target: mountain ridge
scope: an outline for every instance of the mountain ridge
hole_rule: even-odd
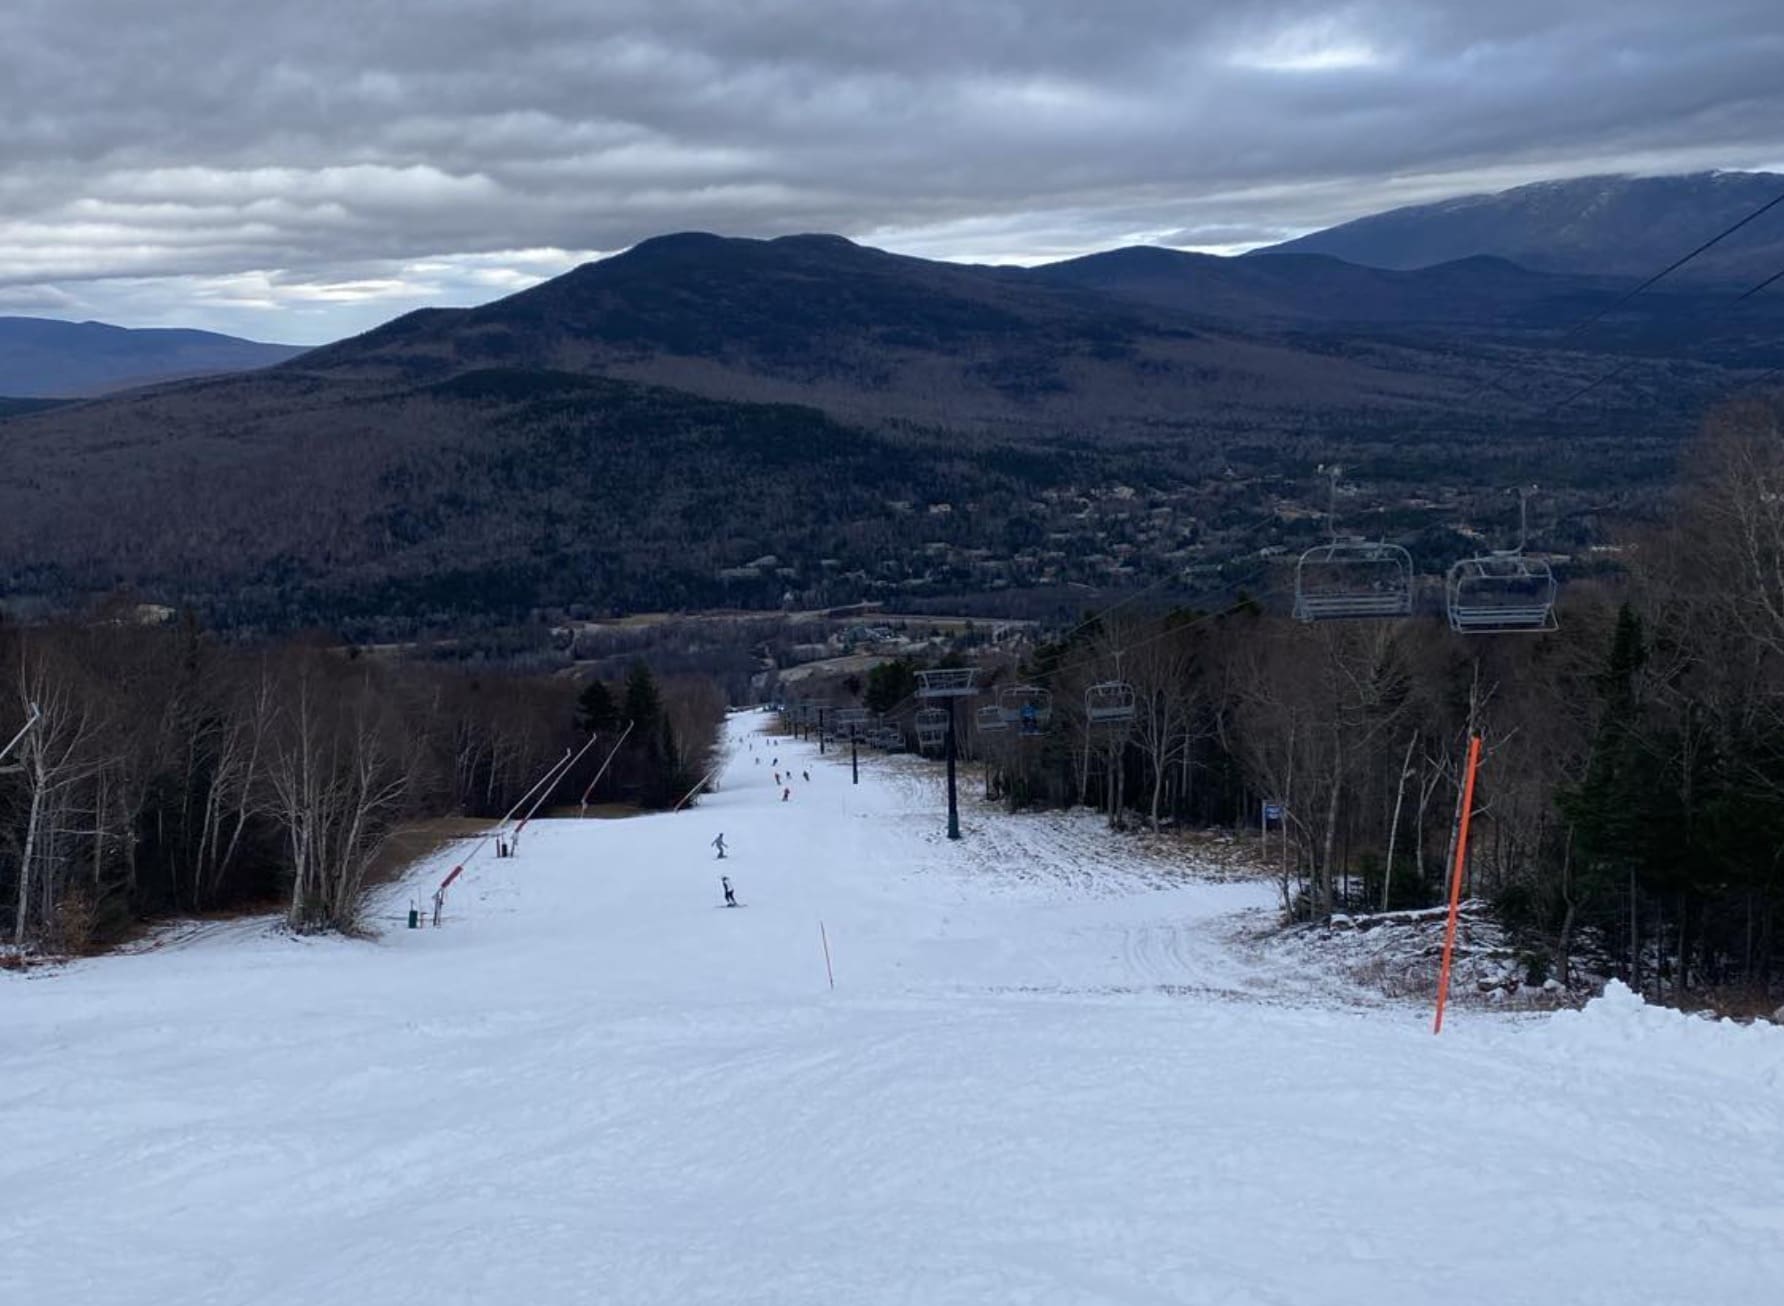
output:
[[[1386,210],[1249,253],[1245,258],[1294,253],[1320,253],[1387,270],[1410,270],[1477,254],[1496,255],[1544,272],[1646,278],[1784,192],[1784,174],[1718,171],[1662,176],[1611,174],[1537,182],[1496,192],[1483,192]],[[1759,218],[1675,274],[1678,281],[1711,284],[1754,283],[1784,266],[1784,205]]]
[[[1652,473],[1729,373],[1675,354],[1630,359],[1618,382],[1561,421],[1527,415],[1602,372],[1599,355],[1553,349],[1554,321],[1418,322],[1457,287],[1499,286],[1513,300],[1571,285],[1487,259],[1405,276],[1298,257],[1215,265],[1190,255],[1142,252],[1055,272],[931,262],[817,235],[757,241],[703,234],[668,236],[475,309],[424,309],[267,369],[165,384],[0,419],[0,593],[51,606],[126,585],[159,601],[190,604],[219,624],[263,628],[351,620],[363,635],[594,600],[623,609],[778,603],[791,591],[819,604],[934,592],[935,585],[1111,585],[1195,566],[1244,568],[1314,526],[1274,511],[1278,496],[1301,497],[1292,474],[1341,453],[1348,469],[1422,499],[1535,477],[1547,485],[1622,483]],[[1248,297],[1249,327],[1180,297],[1213,275]],[[1402,318],[1366,330],[1325,319],[1363,303],[1359,286],[1375,287]],[[1158,275],[1163,289],[1082,285],[1111,268]],[[1293,283],[1314,274],[1337,280],[1315,295]],[[749,571],[766,554],[784,561],[772,575]]]
[[[0,395],[24,399],[81,398],[157,382],[271,366],[302,354],[304,347],[261,342],[193,328],[128,328],[91,320],[79,322],[24,316],[0,316]]]

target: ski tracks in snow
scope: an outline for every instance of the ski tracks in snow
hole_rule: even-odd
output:
[[[894,796],[895,828],[909,844],[899,859],[907,874],[950,883],[963,904],[990,899],[1012,937],[982,938],[983,949],[1026,956],[1030,974],[987,984],[996,991],[1147,993],[1275,1004],[1379,1005],[1382,1000],[1353,982],[1268,952],[1254,941],[1275,919],[1277,890],[1270,877],[1235,878],[1229,866],[1199,863],[1194,852],[1108,830],[1104,817],[1083,810],[1008,813],[983,799],[976,785],[961,785],[962,841],[951,845],[944,834],[945,789],[936,770],[908,757],[892,757],[875,766],[876,778]],[[958,936],[967,925],[951,918],[949,930]],[[1019,914],[1019,926],[1008,921],[1011,910]]]

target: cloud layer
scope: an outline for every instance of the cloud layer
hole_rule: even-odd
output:
[[[1401,203],[1580,172],[1770,166],[1784,161],[1784,8],[1771,0],[1429,0],[1336,5],[1287,0],[595,0],[312,0],[303,6],[243,6],[235,0],[25,0],[12,6],[0,66],[5,168],[0,168],[0,311],[212,326],[276,339],[319,340],[366,327],[420,303],[476,303],[658,232],[694,228],[758,235],[825,229],[924,256],[1029,261],[1142,240],[1205,248],[1241,248]]]

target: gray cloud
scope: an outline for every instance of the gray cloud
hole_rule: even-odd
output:
[[[233,0],[24,0],[11,6],[0,70],[0,312],[30,303],[139,323],[178,321],[286,339],[325,339],[425,302],[475,302],[654,233],[695,227],[750,235],[826,229],[932,257],[1033,260],[1138,240],[1220,247],[1257,243],[1408,201],[1578,172],[1763,166],[1784,161],[1784,10],[1773,0],[1523,0],[1326,4],[1303,0],[805,0],[379,0],[315,0],[303,6],[244,6]]]

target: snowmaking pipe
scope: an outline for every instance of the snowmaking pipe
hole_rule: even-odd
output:
[[[433,902],[433,922],[437,926],[440,922],[445,891],[463,872],[466,866],[489,840],[502,831],[508,822],[526,801],[568,762],[573,751],[567,747],[563,756],[531,787],[523,795],[495,826],[491,828],[451,870],[435,891]]]
[[[606,757],[596,775],[585,789],[579,804],[580,815],[585,816],[590,796],[607,771],[617,752],[631,732],[635,723],[628,721],[624,730]]]
[[[566,748],[563,756],[554,763],[521,797],[509,810],[489,833],[485,839],[504,829],[514,816],[535,794],[544,785],[569,762],[573,750]]]
[[[717,772],[720,767],[715,765],[712,769],[708,771],[694,787],[690,789],[674,807],[671,812],[677,812],[691,800],[711,779]]]
[[[510,847],[512,851],[526,825],[533,817],[555,789],[556,785],[574,766],[596,741],[598,734],[591,734],[589,740],[572,756],[567,758],[556,770],[555,776],[548,775],[547,782],[525,815],[514,829]]]
[[[29,714],[25,722],[4,748],[0,748],[0,760],[4,760],[7,755],[20,743],[36,724],[41,716],[40,708],[34,703],[29,705]]]

